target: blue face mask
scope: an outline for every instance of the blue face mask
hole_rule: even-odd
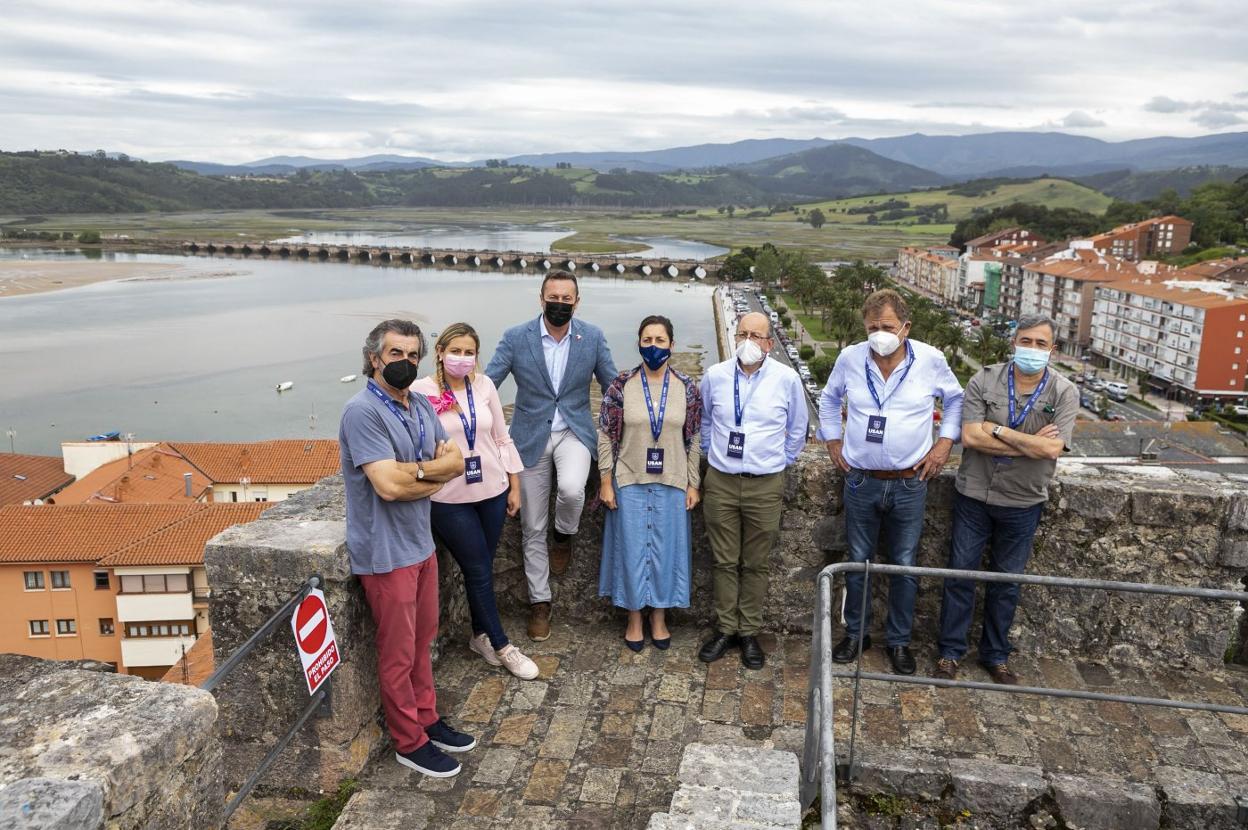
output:
[[[656,371],[666,363],[671,355],[671,350],[653,345],[647,345],[649,346],[639,347],[639,351],[645,365],[652,371]]]
[[[1014,352],[1014,362],[1024,374],[1036,374],[1042,372],[1048,365],[1051,353],[1045,350],[1016,346]]]

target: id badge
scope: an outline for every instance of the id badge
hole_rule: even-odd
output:
[[[465,459],[465,476],[468,484],[477,484],[483,482],[483,471],[480,456],[471,456]]]
[[[865,440],[870,443],[883,443],[886,423],[886,416],[877,415],[868,417]]]
[[[662,474],[664,469],[664,449],[660,448],[651,448],[647,450],[646,459],[646,472],[649,474]]]
[[[743,432],[730,432],[728,440],[727,451],[727,456],[730,458],[742,459],[744,454],[744,446],[745,436]]]

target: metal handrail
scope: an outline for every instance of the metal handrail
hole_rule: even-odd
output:
[[[324,579],[318,575],[313,575],[307,579],[297,592],[276,611],[241,645],[228,657],[199,688],[211,692],[227,677],[232,673],[245,658],[283,622],[290,617],[311,591],[324,585]],[[296,721],[276,742],[224,809],[223,822],[227,821],[277,759],[296,734],[324,701],[329,691],[331,681],[327,679],[313,696]]]
[[[865,624],[859,632],[854,672],[834,670],[831,657],[832,643],[831,601],[834,578],[838,573],[863,572],[862,618],[865,622],[865,610],[870,594],[871,573],[959,579],[973,581],[1041,585],[1063,588],[1088,589],[1248,602],[1248,592],[1216,589],[1037,575],[891,565],[875,565],[869,562],[841,562],[824,567],[817,576],[817,601],[813,622],[806,730],[799,797],[804,811],[822,791],[821,814],[822,826],[834,830],[837,826],[836,803],[837,767],[835,762],[833,679],[854,679],[852,720],[847,776],[853,778],[860,680],[983,690],[1002,693],[1103,701],[1243,715],[1248,715],[1248,707],[1043,687],[1002,685],[989,683],[865,672],[860,669]]]

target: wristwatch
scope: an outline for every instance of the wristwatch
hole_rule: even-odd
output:
[[[1001,431],[1004,429],[1004,425],[996,425],[991,433],[992,437],[999,439]]]
[[[425,477],[425,473],[422,462],[417,462],[417,474],[416,476],[417,480],[423,480]]]

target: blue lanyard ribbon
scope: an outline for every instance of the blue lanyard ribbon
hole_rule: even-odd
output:
[[[466,395],[470,418],[465,418],[462,411],[457,412],[463,426],[469,452],[474,452],[477,433],[477,419],[471,382],[465,380]],[[448,383],[446,388],[454,395]]]
[[[657,419],[655,413],[645,370],[640,371],[644,395],[650,421],[652,435],[657,444],[661,433],[664,420],[670,380],[670,370],[665,370]]]
[[[1018,429],[1022,424],[1045,389],[1049,378],[1049,373],[1047,367],[1041,379],[1028,400],[1016,417],[1016,404],[1014,366],[1012,360],[1007,367],[1008,376],[1007,380],[1008,396],[1008,425],[1010,429]]]
[[[741,427],[744,413],[759,385],[758,374],[762,369],[761,365],[755,373],[755,378],[751,385],[751,388],[743,405],[740,398],[739,387],[739,381],[742,374],[741,370],[738,366],[734,365],[734,405],[735,423],[738,428]]]
[[[896,393],[904,382],[915,361],[913,346],[907,340],[907,362],[902,374],[893,390],[882,401],[877,392],[871,370],[871,353],[869,349],[865,360],[865,373],[868,387],[871,395],[875,402],[880,413],[883,413],[884,406]]]
[[[418,411],[413,412],[419,428],[420,440],[417,444],[412,434],[410,421],[396,401],[384,392],[370,379],[367,387],[403,424],[415,448],[417,461],[422,460],[423,448],[426,438],[426,429],[425,424]]]

